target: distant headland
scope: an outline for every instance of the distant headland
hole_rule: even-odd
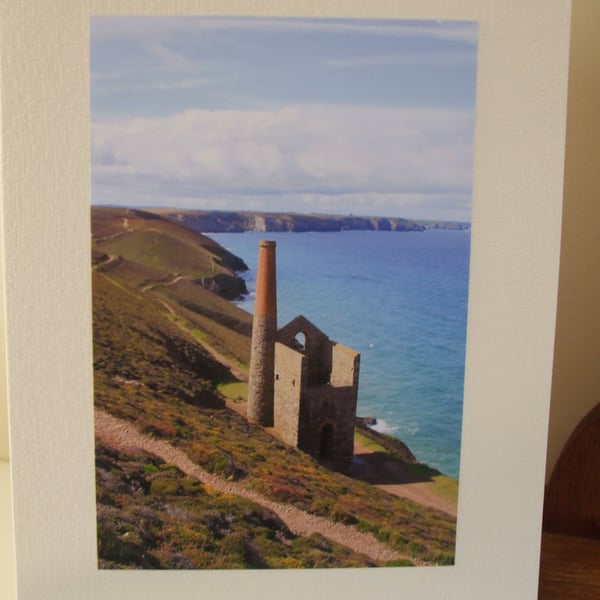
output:
[[[425,220],[411,220],[403,218],[377,217],[368,217],[349,215],[332,215],[273,212],[198,210],[181,210],[165,208],[146,209],[146,210],[182,224],[196,231],[206,233],[239,233],[247,231],[282,232],[333,232],[350,230],[416,232],[432,229],[466,230],[471,228],[469,222]]]

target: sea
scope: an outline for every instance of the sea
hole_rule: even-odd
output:
[[[398,438],[407,444],[418,460],[454,478],[459,478],[470,249],[470,231],[428,230],[421,232],[349,231],[320,233],[254,232],[209,235],[216,241],[243,259],[251,270],[244,274],[250,294],[237,304],[252,314],[259,240],[273,240],[277,243],[278,325],[282,326],[301,313],[332,339],[361,353],[357,415],[377,418],[374,428]]]

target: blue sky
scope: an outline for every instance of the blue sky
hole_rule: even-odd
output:
[[[92,203],[239,210],[270,210],[470,220],[477,48],[477,26],[473,23],[315,19],[164,17],[92,17],[90,31],[90,60],[92,131]]]

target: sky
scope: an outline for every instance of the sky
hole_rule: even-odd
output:
[[[90,22],[90,83],[92,154],[92,203],[130,206],[304,212],[470,221],[477,56],[477,24],[462,22],[233,17],[97,17]]]

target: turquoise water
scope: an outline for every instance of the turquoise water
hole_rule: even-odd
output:
[[[254,283],[259,239],[272,239],[277,242],[278,324],[282,326],[301,313],[334,340],[361,352],[361,365],[357,414],[361,416],[376,416],[380,430],[400,438],[408,445],[419,460],[453,477],[459,476],[470,240],[469,231],[431,231],[417,233],[345,231],[337,233],[269,233],[215,234],[210,236],[246,261],[251,270],[245,276],[251,295],[239,305],[252,313]]]

